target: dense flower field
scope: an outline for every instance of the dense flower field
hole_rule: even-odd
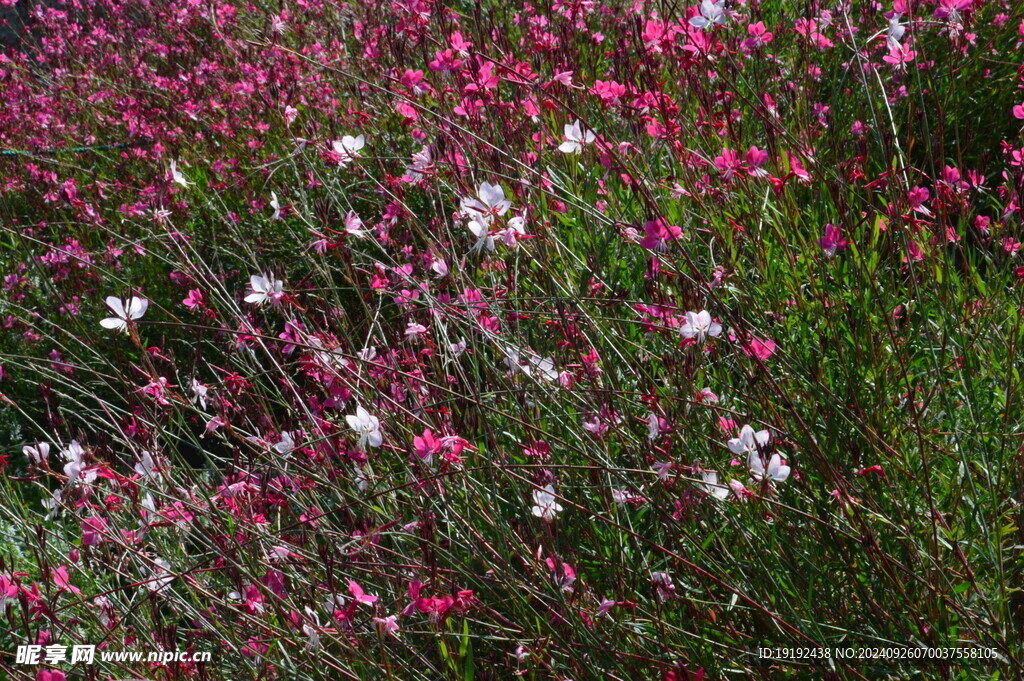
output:
[[[450,680],[1007,679],[1024,676],[1024,255],[1024,7],[1014,0],[703,0],[699,2],[308,0],[3,0],[19,37],[0,56],[0,676],[12,679]],[[100,658],[99,651],[210,651],[211,661],[135,662]],[[58,659],[50,647],[97,645],[94,663]],[[42,645],[41,660],[15,659],[24,645]],[[789,651],[801,659],[775,660],[758,649]]]

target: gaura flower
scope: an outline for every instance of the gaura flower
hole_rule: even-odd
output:
[[[900,23],[901,15],[900,13],[893,12],[888,21],[887,33],[886,37],[887,47],[891,50],[898,46],[906,31],[906,26]]]
[[[365,145],[365,140],[363,134],[356,137],[346,135],[339,141],[334,141],[332,145],[333,150],[340,158],[340,165],[344,166],[358,158],[360,155],[359,153]]]
[[[50,449],[50,445],[44,442],[40,442],[33,446],[29,446],[27,445],[23,447],[23,454],[35,465],[41,465],[47,461]]]
[[[277,302],[283,295],[283,282],[277,280],[271,275],[251,275],[250,282],[251,293],[244,298],[245,302],[252,303],[260,306],[264,305],[267,301]]]
[[[539,517],[546,522],[552,522],[563,507],[557,503],[553,486],[549,484],[542,489],[535,489],[532,494],[534,505],[532,509],[532,515]]]
[[[159,477],[157,470],[157,464],[151,452],[144,450],[141,454],[139,463],[135,464],[134,471],[143,478],[155,479]]]
[[[574,124],[565,124],[564,131],[566,140],[559,147],[559,151],[570,154],[581,154],[583,147],[593,142],[596,138],[595,132],[589,130],[585,130],[581,127],[581,123],[578,119]]]
[[[175,578],[174,574],[171,571],[169,562],[160,558],[156,558],[155,565],[151,569],[151,577],[146,583],[147,588],[151,591],[157,593],[164,592]]]
[[[184,187],[191,186],[193,183],[186,178],[178,169],[176,160],[170,160],[170,173],[173,181],[178,184]]]
[[[106,297],[105,303],[116,316],[100,320],[101,327],[127,333],[129,322],[141,318],[148,307],[148,300],[131,296],[126,302],[114,296]]]
[[[519,216],[517,216],[508,220],[506,228],[497,232],[495,236],[501,240],[504,245],[510,248],[516,246],[519,240],[526,237],[525,219]]]
[[[411,163],[407,168],[406,177],[412,182],[420,180],[427,174],[433,171],[433,162],[431,152],[429,146],[423,146],[420,152],[414,153],[411,159]]]
[[[379,447],[382,443],[382,435],[379,425],[379,419],[371,414],[361,406],[357,406],[356,414],[346,416],[346,420],[351,429],[360,434],[359,447],[364,449],[367,444],[373,447]]]
[[[276,221],[281,219],[281,206],[277,196],[275,192],[271,192],[271,198],[270,205],[273,210],[272,219]]]
[[[393,636],[397,637],[399,634],[399,626],[397,623],[397,616],[393,615],[382,618],[378,617],[374,617],[373,620],[381,637]]]
[[[695,338],[698,342],[702,342],[707,336],[716,337],[720,335],[722,331],[721,325],[713,321],[710,315],[705,309],[699,312],[687,311],[685,321],[679,326],[679,332],[684,338],[691,339]]]
[[[780,483],[786,480],[789,476],[791,471],[790,467],[784,464],[779,454],[773,454],[770,459],[766,469],[761,456],[758,452],[752,452],[748,460],[748,465],[755,480],[768,479]]]
[[[840,228],[830,223],[825,225],[823,237],[818,239],[818,244],[823,250],[826,256],[830,258],[834,256],[836,252],[844,249],[849,244],[843,236]]]
[[[348,584],[349,590],[353,597],[355,603],[360,604],[371,605],[377,601],[378,597],[374,595],[370,595],[365,593],[360,585],[353,580],[349,579]]]
[[[655,588],[655,593],[658,600],[663,602],[673,597],[675,593],[675,588],[671,576],[663,572],[651,572],[651,581]]]
[[[662,252],[667,251],[669,247],[669,243],[678,239],[682,236],[682,228],[675,225],[669,225],[662,217],[649,221],[645,225],[645,235],[640,241],[640,246],[646,249]]]
[[[362,239],[367,237],[367,234],[364,228],[364,224],[358,214],[351,210],[346,215],[344,226],[344,230],[347,235]]]
[[[475,239],[474,246],[470,249],[470,253],[483,251],[492,252],[495,250],[495,238],[490,233],[488,226],[484,220],[472,219],[467,225],[468,230]]]
[[[280,440],[273,447],[274,450],[280,454],[286,454],[294,450],[296,446],[292,433],[284,430],[280,435]]]
[[[692,27],[703,29],[724,24],[727,18],[725,14],[724,0],[702,0],[700,7],[700,14],[691,18],[689,22]]]
[[[770,437],[769,431],[763,430],[755,432],[750,425],[744,425],[738,438],[733,438],[728,441],[728,447],[735,455],[749,455],[758,453],[759,448],[763,448],[768,444]]]
[[[493,185],[483,181],[478,189],[476,197],[464,198],[461,203],[461,211],[471,219],[490,218],[503,215],[511,207],[511,201],[505,199],[504,189],[498,184]]]
[[[713,471],[702,471],[702,477],[703,481],[702,486],[707,493],[715,498],[722,500],[727,499],[729,492],[729,487],[719,484],[717,472]]]

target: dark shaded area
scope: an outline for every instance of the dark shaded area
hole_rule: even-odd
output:
[[[16,0],[14,6],[0,6],[0,50],[18,47],[32,38],[33,10],[41,5],[50,7],[58,5],[58,0]]]

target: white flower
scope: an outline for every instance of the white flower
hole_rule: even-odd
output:
[[[349,426],[356,432],[360,434],[359,447],[364,449],[367,443],[373,447],[379,447],[382,443],[382,436],[379,425],[379,419],[371,414],[361,406],[357,406],[356,414],[346,416],[346,420]]]
[[[191,382],[192,399],[200,405],[204,411],[207,407],[208,391],[208,387],[193,378]]]
[[[406,338],[411,341],[417,340],[423,335],[427,334],[428,330],[426,326],[413,322],[409,322],[406,329],[405,334]]]
[[[360,135],[356,137],[346,135],[339,141],[335,141],[332,146],[335,153],[341,157],[340,164],[344,166],[359,157],[359,152],[365,145],[364,135]]]
[[[154,479],[158,477],[156,470],[156,463],[151,453],[144,450],[141,455],[140,462],[135,465],[134,469],[137,474],[144,478]]]
[[[62,493],[60,489],[54,491],[50,498],[42,499],[41,503],[44,508],[48,510],[46,518],[48,521],[55,514],[62,504]]]
[[[271,192],[271,198],[270,205],[273,209],[272,220],[281,220],[281,206],[275,192]]]
[[[703,481],[702,486],[708,494],[718,499],[723,500],[727,498],[729,493],[729,487],[719,484],[717,472],[713,471],[703,471],[702,474]]]
[[[503,215],[511,207],[511,201],[505,199],[503,188],[499,185],[492,185],[484,181],[478,188],[477,196],[462,199],[461,206],[462,213],[471,218],[493,217]]]
[[[789,466],[782,464],[782,460],[779,454],[772,454],[766,470],[760,454],[755,451],[749,454],[748,465],[755,480],[759,481],[766,478],[776,482],[783,482],[789,477],[791,470]]]
[[[559,379],[559,373],[555,368],[553,358],[543,358],[539,355],[529,350],[522,351],[507,346],[504,351],[506,355],[504,362],[509,369],[517,368],[530,377],[553,381]]]
[[[373,362],[377,355],[377,349],[373,346],[368,346],[359,351],[357,355],[362,361],[369,362]]]
[[[64,467],[65,474],[69,479],[69,484],[74,482],[79,476],[84,466],[85,451],[77,440],[73,440],[66,449],[62,450],[61,455],[67,463]]]
[[[364,493],[369,487],[369,474],[366,468],[362,467],[356,467],[354,474],[354,481],[359,492]]]
[[[309,651],[318,651],[321,645],[319,633],[311,626],[307,624],[303,624],[303,631],[307,638],[305,649]]]
[[[690,311],[686,313],[686,318],[679,328],[679,333],[685,338],[690,339],[695,338],[701,343],[708,336],[716,337],[721,334],[722,328],[720,324],[713,321],[710,315],[705,309],[699,312]]]
[[[887,46],[891,51],[900,45],[900,41],[905,33],[906,27],[900,23],[901,14],[894,13],[889,19],[886,38]]]
[[[564,132],[566,140],[559,146],[559,150],[564,153],[575,154],[580,154],[584,146],[591,143],[597,138],[593,131],[582,129],[581,123],[578,119],[575,123],[564,125]]]
[[[286,454],[295,449],[295,442],[291,433],[287,431],[282,431],[279,442],[274,445],[273,449],[280,454]]]
[[[726,19],[724,4],[724,0],[702,0],[700,8],[700,15],[694,17],[689,20],[691,26],[702,29],[725,23]]]
[[[557,503],[553,486],[549,484],[542,489],[535,489],[532,494],[534,503],[532,510],[533,515],[541,518],[546,522],[552,522],[563,507]]]
[[[735,455],[749,455],[758,453],[758,449],[767,445],[770,438],[770,434],[767,430],[763,430],[755,432],[749,425],[744,425],[741,431],[739,438],[733,438],[728,441],[728,447]]]
[[[485,250],[491,252],[495,250],[495,241],[494,236],[490,235],[488,226],[485,221],[473,219],[467,224],[467,228],[476,240],[470,251],[472,253]]]
[[[170,572],[170,566],[169,562],[163,559],[158,558],[154,561],[156,565],[150,569],[152,578],[146,582],[146,586],[150,591],[158,593],[165,591],[166,589],[174,579],[174,575]]]
[[[186,178],[177,168],[177,162],[174,160],[170,160],[170,172],[174,182],[184,187],[187,187],[194,184]]]
[[[251,293],[244,298],[245,302],[263,305],[269,300],[276,302],[283,296],[283,282],[277,280],[271,275],[251,275],[250,282]]]
[[[147,494],[140,500],[140,506],[142,507],[141,516],[145,519],[150,514],[155,514],[157,511],[156,503],[151,494]]]
[[[47,461],[50,449],[50,445],[44,442],[40,442],[33,446],[23,446],[23,454],[35,465],[41,465]]]
[[[114,296],[106,297],[105,303],[116,316],[100,320],[101,327],[127,333],[129,321],[136,320],[142,317],[148,307],[148,300],[131,296],[126,302]]]

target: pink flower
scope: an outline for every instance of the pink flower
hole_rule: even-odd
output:
[[[751,338],[749,342],[742,345],[744,353],[759,360],[764,361],[771,357],[775,353],[776,345],[773,340],[765,339]]]
[[[354,599],[354,603],[361,604],[371,605],[378,600],[378,596],[365,594],[362,588],[354,580],[348,579],[348,588]]]
[[[824,236],[818,240],[818,244],[829,258],[833,257],[837,251],[843,250],[849,244],[843,236],[840,228],[830,223],[825,226]]]
[[[739,500],[744,501],[754,496],[753,492],[746,488],[743,483],[737,480],[732,480],[728,483],[730,488]]]
[[[98,544],[102,541],[104,532],[106,531],[108,523],[104,518],[97,516],[85,519],[81,522],[82,536],[82,546],[92,546]]]
[[[743,164],[738,155],[735,151],[728,149],[723,149],[722,153],[714,159],[714,166],[722,173],[723,179],[728,180],[737,172],[743,168]]]
[[[748,25],[747,29],[750,37],[743,42],[743,46],[748,50],[753,50],[762,47],[773,40],[773,33],[768,31],[763,22],[759,22]]]
[[[70,591],[75,594],[81,594],[81,591],[71,583],[69,573],[67,566],[60,566],[53,571],[53,581],[60,590],[65,590]]]
[[[434,435],[430,429],[424,429],[422,436],[415,436],[413,442],[415,456],[425,464],[429,465],[432,461],[435,454],[441,450],[441,443]]]
[[[893,66],[898,69],[903,69],[907,63],[913,62],[916,57],[916,52],[905,47],[901,44],[897,43],[890,46],[890,50],[889,54],[883,57],[883,61]]]
[[[668,250],[668,243],[676,240],[682,236],[682,229],[677,226],[667,224],[665,220],[660,218],[645,223],[645,229],[646,235],[640,242],[640,246],[649,250],[662,251]]]
[[[196,310],[203,305],[203,295],[201,291],[197,289],[190,289],[188,295],[182,302],[185,306],[192,310]]]
[[[651,572],[651,582],[655,588],[655,593],[658,600],[663,602],[673,597],[675,593],[675,588],[671,576],[663,572]]]
[[[885,475],[882,465],[874,465],[855,472],[854,475],[859,476],[864,476],[869,474],[873,474],[884,479]]]
[[[719,397],[709,388],[706,387],[701,389],[698,395],[698,399],[703,403],[708,404],[713,404],[719,402]]]
[[[746,153],[745,158],[747,163],[750,167],[750,173],[753,175],[764,175],[767,173],[760,168],[766,163],[769,157],[767,151],[762,150],[755,146],[751,146]]]
[[[66,681],[66,676],[63,671],[55,670],[40,670],[37,677],[37,681]]]

